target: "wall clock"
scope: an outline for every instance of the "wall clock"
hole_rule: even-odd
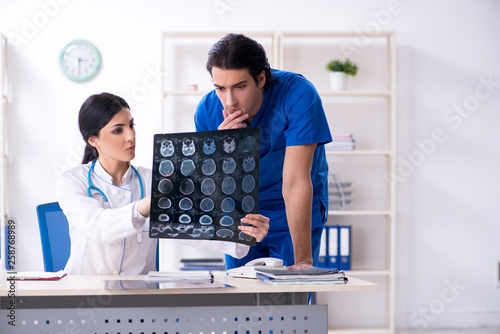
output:
[[[59,63],[61,70],[65,76],[71,80],[78,82],[86,81],[94,76],[99,70],[101,63],[101,56],[99,51],[93,44],[85,40],[80,39],[69,42],[61,51],[59,57]]]

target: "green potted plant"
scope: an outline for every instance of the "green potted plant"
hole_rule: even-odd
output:
[[[331,90],[342,90],[346,89],[347,83],[347,75],[355,76],[357,74],[358,68],[357,64],[352,62],[349,58],[344,61],[339,59],[335,59],[330,61],[330,62],[326,64],[326,70],[329,71]]]

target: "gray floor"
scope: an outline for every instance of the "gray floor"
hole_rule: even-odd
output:
[[[461,334],[500,334],[500,327],[496,327],[494,328],[476,328],[454,329],[440,329],[418,330],[400,330],[396,331],[396,334],[456,334],[454,333]]]

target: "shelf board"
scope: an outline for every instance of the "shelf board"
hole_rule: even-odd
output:
[[[353,216],[360,215],[360,216],[367,215],[380,215],[391,216],[391,211],[387,210],[329,210],[328,213],[330,215],[349,215]]]
[[[206,95],[209,91],[189,91],[185,90],[187,91],[168,91],[164,92],[164,98],[168,97],[169,96],[202,96]]]
[[[356,155],[354,156],[371,155],[389,156],[393,153],[389,150],[338,150],[328,149],[326,144],[325,149],[325,154],[328,155]]]
[[[351,276],[355,277],[362,276],[390,276],[392,271],[384,269],[382,270],[349,270],[345,271],[345,272],[348,277]]]
[[[346,31],[330,32],[320,31],[302,32],[298,31],[294,32],[293,30],[288,32],[282,32],[282,37],[288,37],[318,38],[331,37],[335,38],[340,37],[360,37],[361,35],[364,37],[369,37],[373,38],[394,36],[396,34],[393,32],[387,32],[383,31],[377,32],[364,32],[362,33],[354,31]]]
[[[192,38],[196,39],[203,38],[221,38],[228,34],[224,31],[217,31],[201,32],[195,31],[193,32],[163,32],[163,38]],[[258,32],[254,31],[244,31],[238,32],[247,36],[252,37],[272,37],[277,34],[273,31],[262,31]]]
[[[346,90],[344,91],[325,91],[319,92],[320,96],[345,97],[387,97],[391,96],[392,92],[390,91],[376,91],[354,90]],[[177,90],[168,91],[164,92],[164,97],[171,96],[201,96],[206,94],[210,91],[197,91]]]
[[[347,90],[335,91],[331,91],[325,90],[327,91],[322,91],[318,92],[320,96],[325,96],[354,97],[389,97],[394,93],[390,90]]]
[[[328,334],[360,334],[383,334],[394,333],[394,331],[387,327],[376,327],[374,328],[341,328],[337,329],[331,328],[328,329]]]

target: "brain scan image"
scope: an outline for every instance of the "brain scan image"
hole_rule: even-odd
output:
[[[246,212],[251,212],[255,207],[255,201],[253,197],[249,195],[248,195],[244,197],[242,201],[242,209]]]
[[[175,169],[174,164],[169,160],[165,160],[161,162],[159,166],[159,173],[163,176],[167,177],[173,174],[173,173]]]
[[[227,195],[231,195],[236,189],[236,183],[233,177],[225,177],[223,180],[222,185],[222,189],[223,193]]]
[[[167,222],[171,219],[170,218],[167,214],[161,214],[158,216],[158,220],[162,222]]]
[[[158,189],[160,193],[164,194],[168,194],[169,193],[173,190],[173,186],[172,182],[168,179],[161,179],[158,185]]]
[[[158,224],[155,226],[151,226],[150,230],[151,232],[151,236],[156,236],[162,233],[170,231],[173,231],[171,225],[169,224]]]
[[[186,176],[192,176],[194,173],[196,169],[195,163],[191,159],[187,159],[182,162],[180,170],[183,175]]]
[[[213,219],[208,215],[204,215],[200,217],[199,222],[200,224],[205,225],[209,225],[213,223]]]
[[[189,139],[184,139],[182,143],[182,153],[186,156],[192,156],[195,152],[195,144],[193,140]]]
[[[216,234],[218,237],[226,239],[228,238],[232,238],[234,236],[234,232],[228,229],[221,229],[217,231]]]
[[[186,224],[192,223],[191,222],[191,217],[187,214],[182,214],[179,218],[179,223]]]
[[[177,232],[180,233],[188,233],[194,228],[193,224],[174,223],[172,225],[172,229]]]
[[[203,143],[203,151],[206,155],[210,155],[214,153],[216,150],[215,140],[210,138],[206,139],[205,139]]]
[[[247,136],[243,142],[242,149],[243,152],[250,152],[255,150],[257,144],[257,140],[253,137],[251,136]]]
[[[182,210],[187,211],[193,208],[193,203],[191,199],[187,197],[183,198],[179,201],[179,208]]]
[[[202,181],[200,189],[203,194],[207,196],[209,196],[213,194],[216,189],[216,186],[214,180],[210,178],[206,178]]]
[[[245,232],[240,231],[238,236],[239,238],[240,239],[248,242],[253,238],[249,235],[244,233]]]
[[[158,207],[162,208],[163,209],[168,209],[170,208],[172,204],[171,200],[167,197],[161,197],[158,202]]]
[[[165,140],[161,142],[161,146],[160,151],[161,155],[165,157],[169,157],[173,155],[175,151],[173,143],[171,140]]]
[[[229,154],[234,152],[236,148],[236,143],[235,138],[231,137],[227,136],[229,137],[225,137],[223,141],[223,150],[227,153]]]
[[[212,226],[200,226],[202,227],[194,228],[192,234],[189,235],[194,238],[205,239],[212,239],[214,235],[214,227]]]
[[[251,175],[247,175],[243,178],[242,183],[242,188],[244,192],[248,193],[252,192],[255,188],[256,183],[254,177]]]
[[[223,226],[227,227],[228,226],[232,226],[234,223],[234,219],[232,217],[228,216],[223,216],[220,220],[220,225]]]
[[[235,208],[235,201],[231,197],[228,197],[224,198],[221,204],[221,210],[226,213],[228,213],[232,212]]]
[[[233,173],[236,169],[237,165],[235,160],[231,157],[225,157],[223,160],[222,168],[224,172],[224,173],[229,174]]]
[[[208,176],[214,174],[216,170],[216,164],[214,160],[212,159],[206,159],[205,161],[204,159],[202,166],[202,170],[203,174]]]
[[[180,192],[184,195],[189,195],[195,190],[195,186],[193,180],[189,179],[183,179],[180,184]]]
[[[242,218],[248,214],[258,212],[259,188],[259,167],[261,134],[259,127],[248,127],[243,129],[233,129],[221,131],[184,132],[165,134],[156,134],[154,140],[151,206],[149,229],[150,236],[157,238],[197,239],[222,240],[255,246],[256,239],[238,230]]]
[[[214,209],[215,206],[213,200],[209,198],[205,198],[201,200],[200,205],[200,209],[204,211],[204,212],[208,212]]]
[[[252,156],[245,156],[243,160],[242,166],[244,171],[248,173],[248,172],[252,172],[255,168],[256,167],[256,163],[254,157]]]

